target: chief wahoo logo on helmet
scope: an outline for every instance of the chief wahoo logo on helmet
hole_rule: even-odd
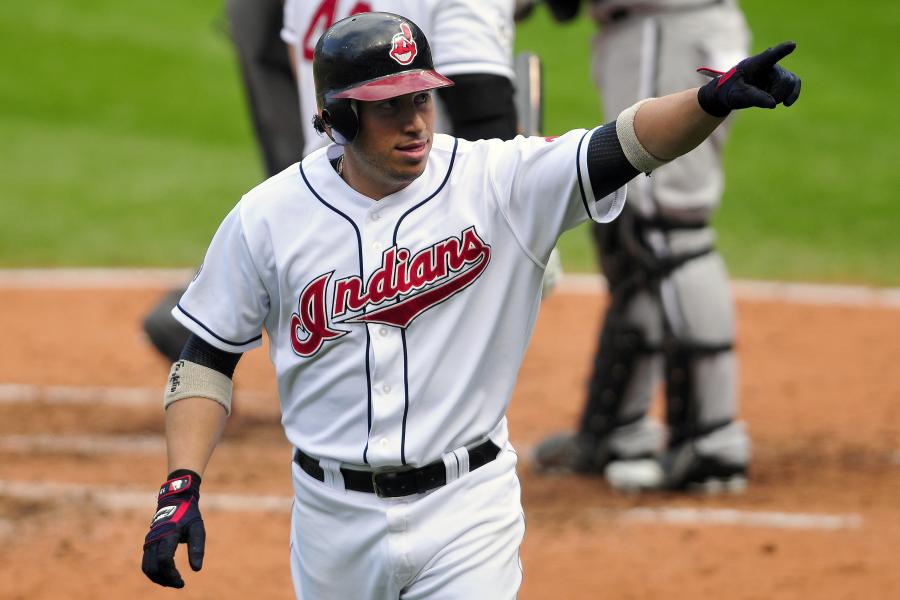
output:
[[[401,65],[407,65],[411,63],[417,54],[417,47],[413,37],[412,31],[407,23],[404,22],[400,24],[402,32],[394,35],[392,39],[392,47],[389,53],[390,57]]]

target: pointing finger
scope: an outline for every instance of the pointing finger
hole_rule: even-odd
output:
[[[763,66],[770,67],[774,65],[785,57],[792,53],[796,47],[796,43],[792,41],[786,41],[772,48],[769,48],[762,53],[760,59],[760,64]]]

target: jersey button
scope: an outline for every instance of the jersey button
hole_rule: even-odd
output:
[[[382,387],[383,392],[387,394],[388,392],[389,394],[391,390],[391,386],[388,384],[384,384]]]
[[[389,444],[389,440],[386,438],[382,438],[379,443],[381,447],[386,448]]]
[[[382,244],[378,242],[374,242],[372,245],[372,247],[375,251],[379,251],[380,252],[383,248]]]
[[[383,336],[381,337],[386,337],[388,334],[388,329],[385,327],[381,327],[379,330],[379,335]]]
[[[373,212],[371,215],[371,219],[374,221],[376,221],[380,219],[380,213],[376,212]]]

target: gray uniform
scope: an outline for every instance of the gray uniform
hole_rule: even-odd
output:
[[[708,140],[688,154],[628,184],[629,204],[620,220],[593,229],[602,268],[609,282],[612,301],[605,315],[579,436],[581,469],[600,470],[618,461],[657,456],[668,432],[668,450],[663,456],[664,480],[620,469],[610,482],[619,487],[684,487],[712,478],[744,475],[751,450],[744,426],[736,420],[736,362],[733,350],[735,322],[725,265],[714,247],[715,236],[708,222],[719,204],[723,188],[721,153],[727,127],[720,127]],[[660,96],[704,84],[708,79],[695,71],[700,65],[726,71],[749,53],[749,31],[737,3],[731,0],[609,0],[584,4],[599,26],[593,41],[592,73],[603,102],[605,120],[613,120],[619,112],[643,98]],[[664,429],[647,417],[654,388],[665,374],[668,428]],[[554,12],[566,2],[549,2]],[[566,8],[577,10],[577,3],[569,3]]]

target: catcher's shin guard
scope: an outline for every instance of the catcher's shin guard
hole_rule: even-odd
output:
[[[660,428],[646,417],[662,367],[661,344],[663,337],[662,311],[650,271],[633,249],[635,241],[635,221],[627,206],[620,219],[593,229],[600,261],[609,286],[611,302],[605,314],[588,389],[588,399],[580,422],[579,436],[592,442],[599,449],[593,453],[598,467],[615,458],[652,455],[658,450],[662,439]]]
[[[722,259],[711,245],[701,252],[712,239],[712,232],[705,228],[687,229],[666,231],[667,247],[683,256],[694,254],[689,260],[682,261],[660,280],[661,298],[666,318],[667,336],[665,355],[666,410],[669,433],[668,449],[664,455],[665,488],[685,489],[726,483],[740,488],[750,457],[750,442],[743,425],[735,421],[737,410],[737,363],[733,348],[735,321],[727,274]]]
[[[669,447],[677,446],[688,440],[699,438],[731,422],[734,416],[734,393],[731,385],[734,380],[735,363],[731,344],[713,345],[685,345],[675,342],[665,352],[666,417],[669,429]]]
[[[615,428],[638,421],[646,414],[651,399],[653,382],[660,366],[659,345],[650,343],[644,329],[612,310],[606,314],[600,335],[598,351],[595,356],[593,370],[588,389],[588,400],[582,419],[581,430],[602,438]],[[653,303],[652,298],[636,296],[637,303]]]

